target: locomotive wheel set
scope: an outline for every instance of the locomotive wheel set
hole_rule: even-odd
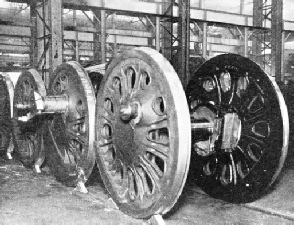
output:
[[[183,189],[189,170],[193,177],[193,181],[211,196],[238,203],[253,201],[262,196],[267,188],[275,181],[282,168],[287,154],[289,135],[289,124],[287,110],[283,97],[276,83],[253,62],[246,58],[233,54],[220,55],[206,62],[193,74],[185,92],[178,76],[168,61],[157,51],[147,48],[135,48],[117,54],[108,67],[101,82],[92,84],[85,69],[75,62],[67,62],[57,67],[47,91],[40,76],[36,70],[31,69],[21,74],[14,89],[14,95],[8,76],[2,75],[0,81],[2,106],[0,120],[1,152],[10,153],[14,143],[15,153],[26,167],[33,167],[39,173],[45,162],[58,181],[68,186],[79,186],[81,191],[86,192],[85,184],[89,177],[96,162],[105,186],[117,206],[125,213],[136,218],[146,218],[167,213],[177,201]]]

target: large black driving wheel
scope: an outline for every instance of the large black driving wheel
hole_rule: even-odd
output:
[[[259,198],[276,179],[281,171],[287,154],[289,134],[289,125],[287,109],[282,95],[276,83],[256,64],[247,58],[233,54],[226,54],[215,57],[206,62],[196,71],[188,85],[186,92],[192,120],[196,123],[204,120],[213,125],[210,129],[193,129],[192,134],[193,155],[192,166],[196,184],[211,196],[233,202],[249,202]]]

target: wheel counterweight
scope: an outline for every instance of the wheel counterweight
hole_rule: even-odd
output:
[[[185,183],[190,160],[190,122],[188,109],[183,89],[176,73],[167,60],[160,54],[154,50],[147,48],[137,48],[121,53],[112,61],[107,70],[97,95],[96,120],[97,160],[99,169],[106,187],[117,206],[128,215],[139,218],[147,218],[156,214],[163,214],[170,210],[177,200]]]
[[[189,83],[186,91],[192,122],[192,144],[193,148],[192,167],[196,183],[206,192],[212,196],[234,202],[249,202],[259,198],[276,179],[281,170],[287,154],[289,137],[289,122],[287,110],[283,97],[276,83],[256,64],[250,60],[241,56],[233,54],[226,54],[215,57],[204,63],[196,72]]]

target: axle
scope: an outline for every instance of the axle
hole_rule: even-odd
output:
[[[30,99],[25,101],[22,101],[15,105],[15,106],[20,112],[23,111],[22,115],[18,118],[18,120],[23,121],[27,121],[33,118],[34,116],[39,115],[51,113],[62,113],[66,112],[69,104],[68,98],[66,95],[50,96],[41,97],[38,93],[34,91],[33,98]]]
[[[241,132],[241,121],[237,114],[238,113],[226,113],[223,118],[217,118],[212,111],[205,107],[200,107],[196,112],[191,115],[191,125],[193,144],[194,148],[199,155],[206,156],[212,154],[215,150],[215,144],[218,139],[219,141],[220,134],[222,134],[221,141],[221,150],[228,151],[232,151],[236,148],[240,138]],[[205,138],[197,138],[198,131],[204,133],[207,131],[207,134]]]

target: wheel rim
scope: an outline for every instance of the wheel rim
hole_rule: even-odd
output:
[[[12,108],[14,89],[13,84],[11,80],[8,75],[4,74],[3,74],[1,75],[0,76],[0,106],[1,104],[0,113],[0,152],[6,153],[11,139],[11,126]]]
[[[49,123],[48,128],[49,133],[45,141],[47,149],[48,162],[54,174],[58,180],[70,186],[76,185],[79,182],[86,182],[92,171],[95,162],[94,141],[95,134],[94,132],[95,126],[94,122],[95,116],[95,95],[89,79],[83,68],[77,62],[67,62],[57,67],[54,73],[55,76],[50,85],[50,96],[64,96],[68,101],[67,111],[64,113],[57,113]]]
[[[289,134],[289,125],[287,109],[281,93],[275,82],[254,63],[248,59],[234,54],[220,55],[207,62],[197,71],[189,84],[186,92],[191,115],[196,115],[204,108],[207,114],[201,117],[213,122],[213,118],[206,115],[212,113],[222,121],[222,128],[219,129],[220,133],[215,142],[215,148],[205,152],[200,156],[199,144],[197,135],[192,137],[194,146],[198,156],[194,163],[201,165],[196,170],[202,187],[209,193],[217,197],[225,198],[231,201],[252,201],[261,195],[266,187],[270,186],[276,179],[281,170],[287,154]],[[229,139],[231,143],[224,143]],[[230,128],[234,132],[228,132]]]
[[[35,105],[35,101],[34,92],[39,94],[39,96],[44,97],[46,96],[46,91],[44,83],[39,73],[35,69],[31,69],[26,71],[22,72],[16,84],[15,89],[13,104],[13,136],[15,149],[18,155],[24,166],[28,167],[32,167],[40,152],[40,148],[38,148],[40,139],[39,138],[39,132],[42,132],[43,119],[38,117],[33,117],[37,112]],[[21,104],[24,107],[20,107]]]
[[[98,93],[96,122],[98,143],[97,148],[98,153],[97,158],[99,169],[107,189],[120,209],[133,217],[142,218],[148,217],[154,214],[162,214],[167,212],[174,204],[178,198],[184,185],[188,169],[190,156],[190,121],[184,94],[179,79],[170,64],[156,51],[146,48],[137,48],[123,53],[114,60],[109,67]]]

